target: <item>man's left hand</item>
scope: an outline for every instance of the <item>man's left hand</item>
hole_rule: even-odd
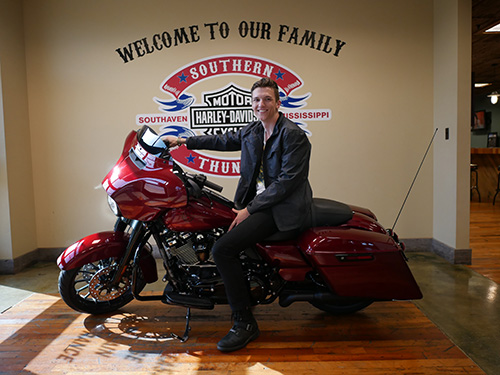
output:
[[[233,208],[232,211],[236,214],[236,218],[233,221],[229,228],[229,231],[242,222],[250,216],[250,214],[247,209],[248,208],[241,209],[243,210],[238,210]]]

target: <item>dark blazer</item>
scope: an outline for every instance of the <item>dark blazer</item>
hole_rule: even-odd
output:
[[[236,132],[229,132],[224,134],[197,136],[188,138],[187,143],[188,149],[204,149],[224,151],[241,151],[240,178],[235,195],[235,206],[239,209],[246,207],[250,214],[262,210],[270,208],[279,231],[286,231],[299,228],[309,216],[312,202],[312,191],[308,179],[311,145],[303,130],[280,113],[279,118],[272,134],[266,143],[266,147],[263,156],[263,144],[264,130],[260,121],[252,122]],[[256,180],[262,159],[263,163],[266,189],[260,194],[256,196]]]

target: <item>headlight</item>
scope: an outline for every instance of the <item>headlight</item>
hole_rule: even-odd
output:
[[[108,204],[112,212],[117,216],[121,216],[121,214],[117,204],[111,197],[111,196],[108,195]]]

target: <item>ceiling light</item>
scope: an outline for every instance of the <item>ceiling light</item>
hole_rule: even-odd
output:
[[[488,97],[492,98],[490,99],[492,104],[496,104],[498,102],[498,98],[500,95],[497,91],[492,92],[489,96],[488,94]]]
[[[500,33],[500,23],[499,23],[494,26],[486,30],[485,33]]]
[[[480,88],[485,87],[493,84],[491,83],[475,83],[474,86],[476,88]]]

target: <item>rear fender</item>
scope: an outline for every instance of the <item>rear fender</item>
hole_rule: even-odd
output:
[[[68,270],[80,267],[86,264],[109,258],[118,258],[122,257],[126,250],[130,235],[123,232],[106,231],[97,233],[87,236],[68,247],[58,258],[57,263],[61,270]],[[148,248],[147,254],[143,254],[139,263],[144,276],[145,281],[149,283],[156,281],[157,275],[156,263]]]

